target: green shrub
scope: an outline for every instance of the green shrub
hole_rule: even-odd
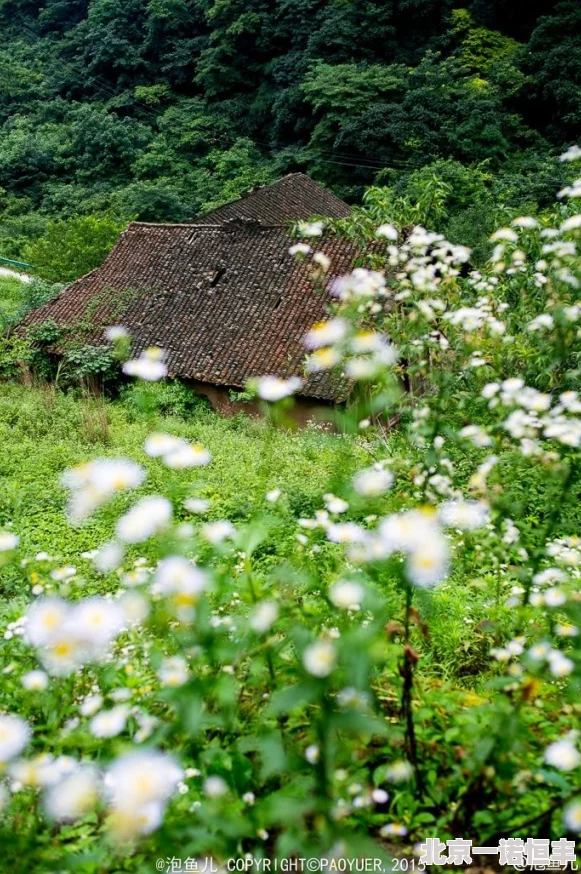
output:
[[[15,316],[15,322],[21,319],[29,312],[38,308],[52,299],[57,296],[64,286],[49,282],[45,280],[35,277],[32,282],[23,284],[20,289],[19,300],[19,304]]]
[[[34,265],[39,276],[47,281],[61,283],[71,281],[89,272],[102,263],[113,247],[126,222],[109,215],[103,216],[85,216],[49,222],[45,235],[24,247],[23,254],[24,259]]]
[[[29,341],[16,335],[0,337],[0,378],[5,379],[10,379],[20,377],[24,370],[31,361],[33,354]]]
[[[211,410],[211,405],[207,398],[198,394],[190,387],[182,381],[176,379],[159,384],[155,383],[148,385],[130,384],[123,389],[122,394],[124,402],[129,409],[143,411],[144,409],[157,414],[178,417],[185,419],[205,413]]]

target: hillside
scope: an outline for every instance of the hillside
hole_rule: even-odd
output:
[[[580,131],[581,9],[574,0],[506,4],[503,0],[474,0],[470,3],[427,0],[366,0],[357,3],[323,0],[220,0],[129,0],[121,5],[110,0],[1,0],[0,15],[0,256],[18,256],[30,241],[45,233],[48,219],[110,214],[123,224],[129,219],[186,221],[256,185],[297,169],[306,171],[352,202],[359,202],[366,185],[379,184],[410,194],[410,175],[427,166],[457,191],[447,202],[447,216],[472,208],[466,228],[486,221],[483,201],[530,209],[549,204],[558,185],[554,155]]]

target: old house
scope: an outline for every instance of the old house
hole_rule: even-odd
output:
[[[350,270],[356,256],[351,244],[333,237],[316,243],[331,259],[332,266],[323,290],[314,288],[309,260],[299,261],[289,255],[289,223],[316,215],[337,218],[349,215],[349,206],[303,174],[292,174],[222,207],[189,224],[131,223],[102,266],[69,285],[54,299],[26,316],[24,328],[50,320],[73,332],[82,324],[86,343],[102,344],[104,331],[110,324],[123,324],[132,335],[134,354],[154,344],[165,350],[170,374],[189,381],[222,412],[235,408],[228,392],[243,389],[249,378],[269,374],[280,376],[303,375],[304,353],[302,339],[312,324],[326,317],[331,297],[328,289],[333,278]],[[342,389],[325,374],[316,374],[305,380],[301,401],[303,405],[341,400]]]

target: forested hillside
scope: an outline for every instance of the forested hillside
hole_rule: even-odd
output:
[[[276,0],[52,0],[0,0],[0,255],[21,257],[30,241],[46,233],[48,219],[94,215],[122,223],[130,219],[184,221],[246,189],[292,171],[304,170],[353,203],[374,183],[413,197],[414,187],[435,175],[447,185],[447,215],[460,215],[470,229],[491,216],[490,203],[534,209],[551,201],[561,182],[555,155],[578,136],[581,120],[581,7],[577,0],[514,2],[503,0]]]

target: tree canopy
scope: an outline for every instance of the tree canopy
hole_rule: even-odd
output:
[[[43,234],[49,220],[99,214],[183,222],[253,186],[296,170],[306,171],[353,203],[360,202],[365,187],[374,184],[404,186],[419,169],[453,161],[481,176],[504,181],[501,200],[518,207],[524,179],[554,180],[556,154],[577,137],[581,128],[581,10],[574,0],[506,4],[500,0],[275,0],[125,0],[0,0],[0,188],[0,248],[5,255],[18,255],[31,238]],[[549,202],[555,185],[543,183],[534,187],[538,207]]]

